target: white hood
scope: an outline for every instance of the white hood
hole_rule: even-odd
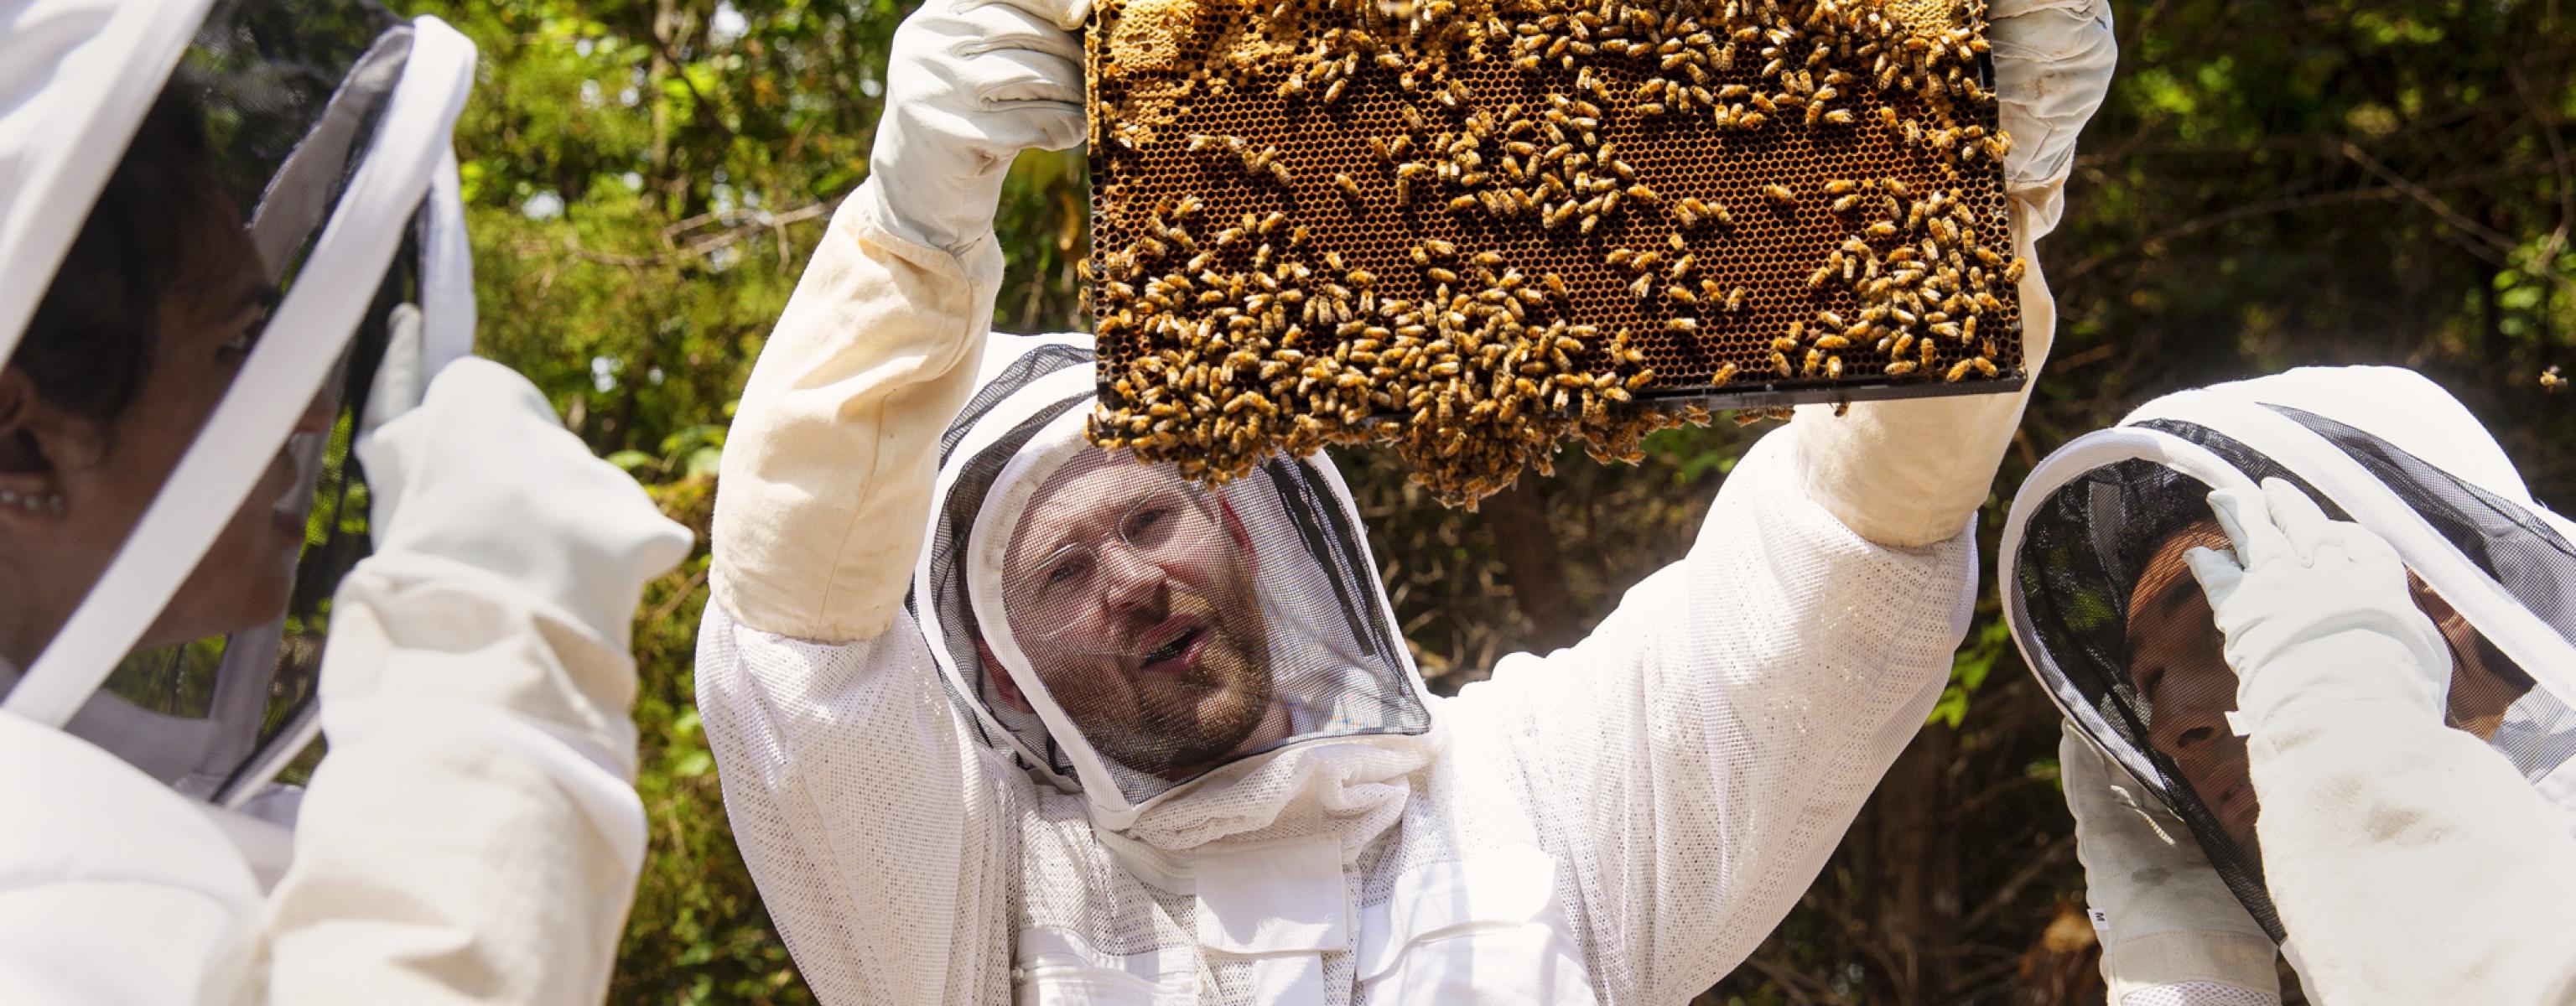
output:
[[[2152,553],[2185,526],[2208,518],[2207,492],[2278,477],[2294,482],[2334,517],[2357,522],[2392,543],[2413,573],[2534,684],[2514,700],[2492,744],[2543,789],[2576,787],[2576,725],[2576,526],[2536,502],[2493,438],[2452,396],[2417,374],[2393,367],[2311,368],[2170,395],[2150,401],[2112,428],[2077,438],[2039,464],[2015,499],[2000,546],[2006,618],[2027,661],[2076,729],[2182,817],[2247,908],[2277,938],[2282,934],[2250,856],[2236,851],[2169,756],[2150,743],[2151,698],[2128,668],[2127,603]]]
[[[314,732],[311,702],[266,709],[298,686],[270,686],[287,621],[234,630],[215,667],[179,671],[214,677],[208,709],[177,717],[100,691],[254,491],[275,491],[265,480],[282,454],[292,456],[299,488],[308,498],[343,487],[346,440],[295,432],[309,404],[333,381],[364,388],[352,341],[362,331],[384,338],[386,292],[397,286],[423,319],[416,347],[423,375],[470,351],[473,323],[471,281],[449,135],[471,84],[473,45],[436,18],[402,20],[363,0],[307,8],[202,0],[32,0],[0,6],[0,364],[35,346],[30,327],[137,132],[166,98],[227,127],[206,132],[210,171],[230,197],[273,300],[254,343],[178,461],[152,496],[94,580],[46,585],[77,603],[27,668],[0,668],[6,712],[87,738],[188,794],[234,807],[250,800]],[[297,598],[324,598],[345,561],[303,563]],[[310,644],[319,644],[319,617],[306,619]]]
[[[1086,795],[1095,823],[1171,850],[1287,823],[1305,808],[1328,815],[1382,804],[1365,791],[1418,769],[1436,745],[1426,694],[1380,586],[1356,509],[1329,459],[1275,458],[1245,478],[1216,490],[1240,534],[1221,545],[1255,553],[1251,577],[1266,632],[1266,670],[1292,714],[1289,738],[1175,781],[1131,769],[1098,751],[1044,687],[1010,626],[999,572],[1002,554],[1038,486],[1072,461],[1099,462],[1082,434],[1095,390],[1089,339],[1078,335],[1033,338],[995,334],[985,353],[981,387],[943,438],[934,520],[914,581],[911,604],[952,692],[990,745],[1013,754],[1042,782]],[[977,647],[978,635],[1032,708],[1024,709],[997,694]]]

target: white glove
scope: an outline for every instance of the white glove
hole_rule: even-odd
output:
[[[2240,736],[2248,734],[2285,706],[2303,700],[2373,700],[2399,703],[2438,722],[2452,671],[2448,644],[2412,599],[2404,564],[2390,545],[2355,523],[2333,521],[2288,481],[2266,478],[2260,493],[2237,488],[2213,491],[2207,499],[2235,548],[2235,556],[2204,548],[2191,549],[2184,558],[2207,595],[2225,642],[2223,655],[2238,677],[2237,710],[2230,718]]]
[[[2140,1001],[2178,1004],[2279,1002],[2274,945],[2217,874],[2184,824],[2122,769],[2113,765],[2067,724],[2060,742],[2061,783],[2076,829],[2078,855],[2085,872],[2087,897],[2103,949],[2101,963],[2111,1006],[2122,1006],[2136,993]]]
[[[1083,46],[1071,32],[1089,18],[1090,0],[929,0],[896,29],[889,60],[885,106],[871,154],[871,184],[863,188],[878,221],[904,239],[959,254],[990,235],[1003,180],[1013,159],[1026,148],[1065,149],[1079,142],[1085,134]]]
[[[687,554],[692,538],[688,530],[662,516],[640,487],[563,428],[541,393],[519,374],[488,360],[467,357],[442,369],[419,406],[388,422],[355,447],[372,495],[371,531],[377,553],[433,556],[499,575],[560,606],[618,648],[624,650],[644,582],[670,569]]]
[[[2008,188],[2023,196],[2033,187],[2060,185],[2069,173],[2077,134],[2102,103],[2118,57],[2108,0],[2000,0],[1990,7],[1988,38],[1992,52],[2000,126],[2014,143],[2004,159]]]
[[[1807,494],[1856,533],[1875,543],[1895,547],[1920,547],[1960,534],[1986,499],[2003,454],[2017,429],[2031,386],[2018,393],[1859,403],[1839,417],[1826,405],[1801,406],[1789,433],[1796,438]],[[1993,52],[2001,124],[2015,142],[2004,160],[2012,219],[2012,250],[2027,262],[2019,287],[2024,362],[2034,384],[2053,343],[2055,312],[2033,243],[2056,226],[2075,137],[2107,93],[2117,54],[2108,0],[2004,0],[1990,7],[1988,37]]]

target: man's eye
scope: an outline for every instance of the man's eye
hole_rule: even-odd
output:
[[[1157,527],[1168,515],[1168,509],[1161,507],[1149,507],[1138,511],[1130,518],[1129,533],[1131,538],[1139,537]]]
[[[1046,571],[1046,580],[1051,585],[1060,585],[1070,581],[1080,574],[1081,563],[1077,561],[1067,561],[1056,564]]]

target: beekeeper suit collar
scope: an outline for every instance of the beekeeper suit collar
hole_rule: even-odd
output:
[[[1422,684],[1397,631],[1348,492],[1328,459],[1274,458],[1242,480],[1211,488],[1092,446],[1083,436],[1096,387],[1088,338],[991,336],[981,387],[942,439],[933,526],[915,573],[912,599],[931,652],[987,743],[1012,753],[1044,783],[1085,794],[1096,824],[1176,850],[1285,822],[1307,796],[1340,809],[1416,769],[1432,750],[1433,727]]]
[[[2113,428],[2078,438],[2039,464],[2015,502],[2000,546],[2006,615],[2017,643],[2080,737],[2138,784],[2137,801],[2174,816],[2260,928],[2278,941],[2284,934],[2263,886],[2263,850],[2252,840],[2253,800],[2234,675],[2220,657],[2206,602],[2189,573],[2173,578],[2186,547],[2228,548],[2206,501],[2213,489],[2252,491],[2265,478],[2291,483],[2336,519],[2353,521],[2393,546],[2414,580],[2415,601],[2440,623],[2453,659],[2448,715],[2464,729],[2476,729],[2545,794],[2572,790],[2570,702],[2576,690],[2576,527],[2537,503],[2491,436],[2451,396],[2412,372],[2390,368],[2312,368],[2171,395],[2146,403]]]
[[[471,346],[472,296],[449,133],[470,85],[473,46],[434,17],[406,22],[363,0],[286,7],[202,0],[37,0],[0,12],[0,362],[15,450],[0,469],[0,536],[15,587],[0,680],[7,715],[70,731],[189,796],[229,809],[247,807],[314,734],[319,654],[332,587],[368,549],[364,483],[348,459],[379,377],[408,374],[411,386]]]

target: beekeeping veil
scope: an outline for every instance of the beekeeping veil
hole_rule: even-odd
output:
[[[1090,445],[1083,435],[1096,387],[1088,338],[993,336],[979,389],[943,438],[932,525],[910,599],[936,660],[987,743],[1012,752],[1045,782],[1087,794],[1096,823],[1122,829],[1190,791],[1228,788],[1266,759],[1291,751],[1419,752],[1431,726],[1421,687],[1379,584],[1350,495],[1328,460],[1275,457],[1237,481],[1212,489]]]
[[[2040,463],[2014,502],[2000,547],[2006,618],[2027,661],[2077,729],[2175,811],[2254,919],[2279,941],[2284,932],[2265,892],[2244,743],[2225,721],[2236,694],[2208,608],[2178,557],[2190,545],[2229,546],[2223,535],[2212,541],[2208,492],[2278,477],[2296,484],[2334,518],[2356,522],[2392,543],[2418,581],[2415,597],[2446,626],[2455,659],[2449,706],[2454,726],[2477,729],[2554,802],[2576,810],[2576,714],[2576,527],[2536,503],[2491,436],[2454,399],[2412,372],[2383,368],[2320,368],[2175,394],[2150,402],[2110,429],[2079,437]]]
[[[24,409],[0,451],[0,531],[15,537],[14,651],[0,665],[6,712],[81,735],[188,795],[230,808],[249,800],[314,736],[316,676],[333,587],[368,544],[364,483],[348,454],[392,328],[403,331],[395,364],[428,372],[471,348],[472,298],[449,133],[470,85],[473,46],[436,19],[402,20],[365,0],[34,0],[0,7],[0,359]],[[183,625],[212,633],[190,643],[166,638]]]

